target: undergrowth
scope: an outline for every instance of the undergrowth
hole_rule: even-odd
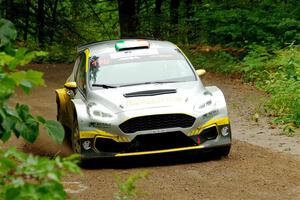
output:
[[[196,68],[203,68],[212,71],[230,74],[238,73],[242,75],[245,82],[250,82],[255,83],[256,87],[270,94],[270,98],[263,105],[266,115],[273,117],[273,122],[279,124],[283,124],[284,126],[283,130],[286,135],[293,136],[295,128],[300,128],[300,46],[292,43],[284,47],[254,45],[256,44],[249,45],[242,53],[243,54],[235,55],[234,51],[228,53],[228,48],[218,48],[217,50],[207,51],[202,51],[201,49],[192,47],[188,50],[188,54]]]
[[[117,193],[115,193],[115,200],[131,200],[135,199],[139,196],[146,194],[144,193],[138,189],[136,185],[139,180],[143,179],[147,179],[149,175],[149,173],[145,171],[142,171],[137,173],[129,175],[125,180],[122,180],[120,176],[116,176],[116,180],[118,188],[119,189]]]

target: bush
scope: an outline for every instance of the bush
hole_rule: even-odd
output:
[[[61,182],[61,177],[71,172],[76,173],[80,173],[80,169],[76,163],[78,156],[72,156],[64,158],[57,157],[51,161],[46,157],[35,156],[16,151],[16,148],[9,148],[8,150],[4,151],[0,149],[0,186],[0,199],[18,200],[22,199],[23,200],[62,200],[67,198],[67,195]]]

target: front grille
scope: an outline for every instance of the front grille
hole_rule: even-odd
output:
[[[176,128],[178,127],[185,128],[191,127],[194,123],[195,122],[195,118],[191,116],[183,114],[163,114],[159,115],[152,115],[133,118],[126,121],[119,126],[121,130],[125,133],[134,133],[138,131],[153,130],[157,129]]]
[[[96,138],[95,145],[96,149],[102,152],[117,152],[121,153],[136,152],[145,151],[160,150],[176,148],[192,146],[198,145],[191,138],[187,137],[184,133],[180,132],[166,132],[168,133],[152,134],[140,135],[136,136],[132,142],[126,143],[128,142],[120,143],[116,142],[110,139],[102,138]]]

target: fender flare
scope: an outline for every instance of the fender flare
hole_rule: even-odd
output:
[[[213,98],[217,100],[217,102],[218,108],[221,113],[223,113],[224,116],[228,116],[228,111],[225,97],[222,91],[218,87],[214,86],[209,86],[205,87],[206,90],[210,92],[213,96]]]
[[[86,127],[90,120],[89,113],[88,115],[86,103],[84,102],[80,99],[73,99],[71,100],[73,109],[72,114],[72,123],[74,122],[74,118],[76,117],[78,122],[79,130],[82,130],[82,127]]]
[[[65,113],[66,111],[66,100],[65,98],[66,92],[65,88],[63,88],[55,90],[56,98],[57,109],[58,109],[57,112],[57,120],[60,121],[59,118],[58,113],[59,113],[59,109],[61,112],[61,113]]]

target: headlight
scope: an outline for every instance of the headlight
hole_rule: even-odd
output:
[[[89,103],[88,102],[87,108],[88,106],[88,113],[93,119],[98,120],[105,120],[114,118],[115,115],[106,108],[93,102]]]

